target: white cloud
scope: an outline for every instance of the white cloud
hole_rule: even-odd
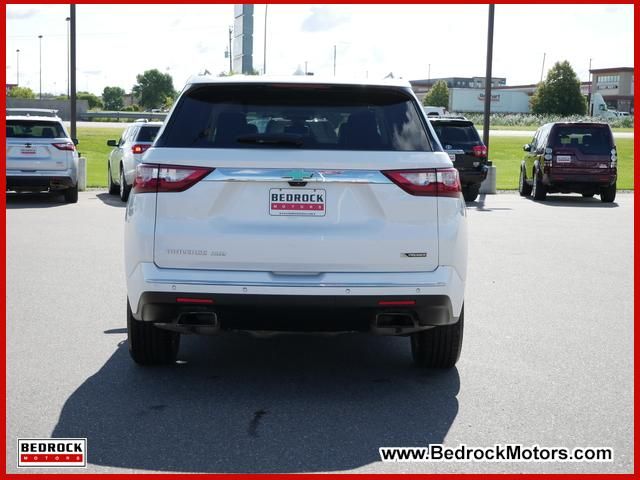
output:
[[[303,20],[301,30],[307,32],[325,32],[334,29],[340,25],[349,22],[350,18],[349,16],[327,6],[311,7],[311,14]]]

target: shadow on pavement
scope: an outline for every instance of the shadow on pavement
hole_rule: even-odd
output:
[[[120,200],[119,196],[115,195],[111,195],[106,192],[96,193],[96,197],[100,200],[106,205],[113,207],[124,208],[126,207],[127,203]]]
[[[418,370],[411,365],[408,339],[350,335],[328,337],[292,335],[264,338],[228,334],[221,337],[184,337],[179,363],[170,367],[144,368],[135,365],[129,357],[126,341],[121,342],[106,364],[83,384],[67,400],[51,437],[88,437],[88,463],[96,465],[158,471],[203,472],[302,472],[348,470],[379,461],[378,448],[382,446],[423,446],[429,443],[442,443],[458,411],[459,376],[457,370],[443,371]]]
[[[47,208],[68,205],[64,200],[63,193],[53,192],[45,192],[41,193],[6,193],[6,209],[13,209],[42,208]]]
[[[505,210],[513,210],[508,207],[501,207],[489,208],[485,207],[486,198],[486,194],[481,194],[476,201],[471,202],[467,202],[467,208],[471,208],[475,207],[475,210],[483,212],[487,212]]]
[[[570,207],[593,208],[615,208],[619,206],[615,201],[612,203],[603,203],[598,196],[587,198],[581,196],[571,195],[554,195],[547,195],[546,199],[542,201],[536,201],[531,197],[527,197],[528,200],[539,204],[543,206],[560,207]]]

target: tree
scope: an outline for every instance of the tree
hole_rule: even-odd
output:
[[[31,99],[35,99],[35,94],[30,88],[26,87],[21,87],[17,86],[10,89],[7,93],[7,97],[16,98]]]
[[[124,106],[123,97],[125,93],[124,89],[117,87],[110,87],[108,86],[103,89],[102,98],[105,109],[111,111],[118,111],[125,107]]]
[[[587,108],[586,101],[580,90],[580,81],[568,61],[557,62],[549,71],[545,80],[539,84],[530,102],[532,112],[536,114],[556,114],[564,116],[575,115],[582,115],[586,114]]]
[[[449,90],[445,81],[441,80],[436,82],[433,86],[425,96],[423,100],[423,105],[428,106],[436,106],[441,107],[448,108],[449,98]]]
[[[89,92],[85,92],[81,91],[82,92],[78,92],[76,96],[78,100],[88,100],[88,105],[90,110],[97,109],[103,109],[103,104],[101,98]]]
[[[173,81],[170,74],[164,74],[156,69],[152,69],[136,76],[137,84],[133,87],[132,92],[139,100],[139,104],[147,109],[160,108],[165,104],[167,97],[175,98],[176,94],[173,85]]]

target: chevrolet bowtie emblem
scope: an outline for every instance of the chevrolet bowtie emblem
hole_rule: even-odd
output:
[[[310,172],[306,172],[303,170],[292,170],[282,177],[285,179],[289,179],[294,182],[302,182],[313,177],[314,174]]]

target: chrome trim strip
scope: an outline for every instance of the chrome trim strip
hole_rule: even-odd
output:
[[[270,287],[345,287],[349,288],[368,287],[427,287],[431,288],[442,287],[446,287],[446,282],[402,283],[335,283],[319,282],[315,283],[309,282],[302,282],[298,283],[271,281],[260,282],[254,281],[250,282],[230,281],[185,280],[183,279],[160,279],[148,278],[145,283],[181,285],[235,286]]]
[[[243,182],[290,182],[292,169],[283,168],[267,169],[239,168],[217,168],[202,181]],[[372,170],[302,169],[306,174],[312,174],[311,178],[305,178],[303,181],[307,183],[353,183],[376,184],[391,184],[392,182],[384,175],[380,171]]]

